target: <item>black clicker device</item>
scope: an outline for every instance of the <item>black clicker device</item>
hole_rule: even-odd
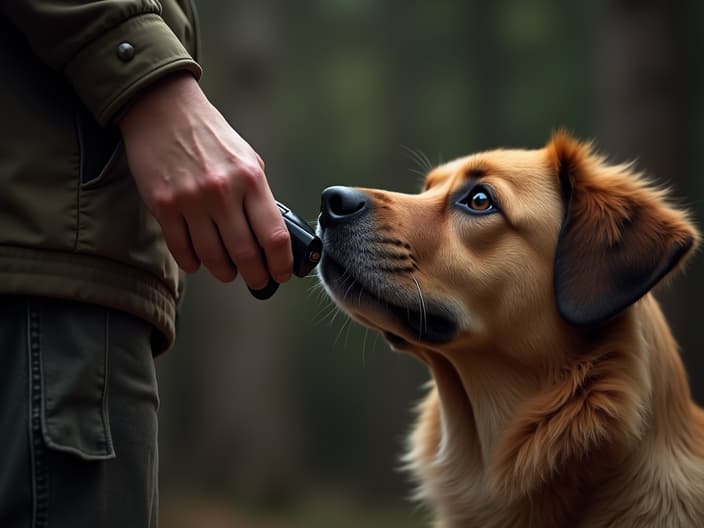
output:
[[[299,277],[304,277],[312,271],[320,260],[322,251],[322,242],[309,225],[285,205],[277,201],[276,203],[281,212],[290,235],[293,255],[293,273]],[[279,284],[271,278],[269,283],[265,288],[258,290],[248,289],[256,299],[265,300],[271,297],[278,290]]]

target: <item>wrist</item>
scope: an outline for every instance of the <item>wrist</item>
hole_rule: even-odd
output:
[[[206,99],[195,77],[189,71],[179,71],[170,74],[160,79],[140,92],[129,102],[116,119],[117,123],[123,134],[133,128],[153,119],[163,120],[175,115],[181,109],[187,109]]]

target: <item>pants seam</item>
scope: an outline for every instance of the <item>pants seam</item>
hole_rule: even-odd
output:
[[[105,451],[114,451],[113,443],[110,425],[109,412],[109,388],[108,384],[109,380],[109,357],[110,335],[110,310],[105,310],[105,332],[104,355],[103,380],[103,388],[101,414],[103,424]]]
[[[33,504],[32,513],[32,528],[48,528],[49,486],[48,454],[42,433],[42,412],[43,408],[40,339],[40,316],[37,308],[28,301],[27,305],[28,319],[28,328],[29,376],[30,414],[29,419],[30,437],[31,441],[30,450],[32,477]]]

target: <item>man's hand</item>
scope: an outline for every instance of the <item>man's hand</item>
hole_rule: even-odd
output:
[[[161,225],[168,247],[181,268],[188,272],[196,271],[201,263],[220,281],[231,281],[240,272],[249,287],[256,290],[266,286],[271,275],[279,283],[288,281],[292,272],[292,257],[290,239],[280,212],[276,206],[264,172],[264,162],[248,143],[234,131],[219,112],[210,104],[194,78],[188,74],[177,74],[162,81],[138,98],[119,122],[130,168],[145,204]],[[262,247],[267,259],[262,258]]]

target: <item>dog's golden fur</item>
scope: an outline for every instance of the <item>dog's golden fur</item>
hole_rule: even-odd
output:
[[[589,146],[558,132],[543,150],[496,150],[459,159],[430,171],[422,194],[408,195],[377,190],[331,191],[319,220],[325,251],[320,272],[328,292],[355,320],[384,333],[394,347],[408,352],[428,365],[433,381],[423,402],[405,461],[419,483],[418,496],[433,507],[436,527],[704,527],[704,412],[693,403],[677,345],[650,289],[680,266],[699,238],[687,215],[669,204],[663,191],[654,188],[628,165],[610,165]],[[467,196],[480,191],[494,202],[490,214],[469,210]]]

